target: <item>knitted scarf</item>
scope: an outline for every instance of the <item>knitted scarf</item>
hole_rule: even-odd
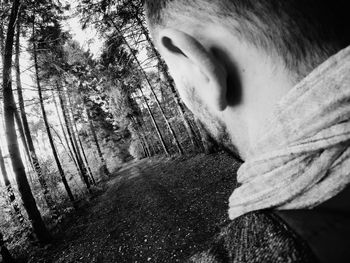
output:
[[[238,172],[238,181],[241,186],[235,189],[229,200],[229,217],[233,219],[252,211],[270,208],[282,209],[307,209],[312,208],[333,197],[343,190],[350,182],[350,46],[330,58],[313,71],[290,91],[277,105],[272,118],[267,123],[255,148],[255,154],[242,165]]]

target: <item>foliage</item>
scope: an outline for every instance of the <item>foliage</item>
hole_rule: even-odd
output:
[[[87,183],[83,176],[90,169],[97,181],[105,179],[104,158],[110,171],[117,170],[123,162],[155,155],[182,153],[181,148],[187,153],[198,150],[188,129],[194,129],[195,140],[200,141],[198,130],[190,114],[184,110],[179,100],[165,65],[151,42],[145,24],[140,0],[79,0],[76,14],[80,16],[82,28],[93,25],[105,43],[98,57],[82,47],[62,25],[68,17],[67,12],[73,13],[67,1],[55,0],[23,0],[17,22],[21,26],[19,31],[22,44],[20,52],[26,55],[34,66],[22,71],[30,71],[34,81],[42,86],[42,98],[37,96],[37,85],[30,86],[31,92],[24,91],[26,115],[28,115],[31,134],[39,157],[39,163],[42,173],[40,178],[34,171],[33,155],[23,150],[21,157],[26,164],[26,172],[36,203],[48,226],[53,227],[57,222],[52,208],[59,213],[66,211],[72,206],[65,191],[64,177],[77,201],[86,197],[86,188],[92,192],[88,184],[94,181],[90,178]],[[2,54],[4,48],[3,43],[9,19],[11,6],[10,1],[2,1],[0,7],[0,43]],[[8,204],[3,204],[5,211],[4,221],[8,222],[13,216],[8,208]],[[51,150],[57,150],[58,160],[62,164],[64,175],[60,171],[57,160],[53,158]],[[23,228],[17,224],[4,234],[8,236]],[[40,105],[42,101],[49,119],[46,124]],[[30,233],[29,223],[23,232]],[[49,139],[50,130],[53,135],[53,143]],[[16,184],[11,177],[11,182],[16,191]],[[21,145],[22,149],[26,145],[25,141]],[[16,192],[16,199],[21,200]],[[0,226],[2,233],[5,228]],[[11,170],[7,164],[6,170]],[[22,205],[19,209],[24,212]]]
[[[143,158],[145,157],[145,153],[143,148],[141,144],[141,141],[137,139],[133,139],[135,140],[132,140],[129,147],[129,151],[131,155],[132,156],[136,159],[138,160]]]

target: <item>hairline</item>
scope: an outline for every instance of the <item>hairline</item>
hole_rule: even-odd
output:
[[[296,48],[293,54],[293,47],[282,37],[293,38],[287,30],[281,31],[278,24],[273,21],[278,21],[278,17],[268,16],[262,18],[250,11],[240,13],[231,5],[224,1],[221,7],[216,1],[206,2],[205,8],[198,4],[200,1],[194,1],[187,4],[188,8],[183,8],[184,1],[180,0],[167,2],[157,14],[152,16],[148,21],[154,39],[156,39],[157,32],[162,28],[169,27],[178,28],[179,25],[191,23],[193,26],[199,23],[208,24],[221,24],[236,37],[248,44],[253,46],[259,50],[265,51],[267,55],[274,58],[277,57],[282,61],[286,68],[296,79],[300,80],[304,77],[322,61],[327,57],[327,52],[321,48],[315,46],[306,39],[302,44],[300,50]],[[225,8],[230,11],[223,12]],[[279,38],[278,42],[273,38]],[[233,13],[238,15],[233,17]],[[271,21],[262,21],[268,19]]]

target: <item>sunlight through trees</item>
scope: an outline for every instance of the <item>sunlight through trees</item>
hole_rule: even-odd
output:
[[[11,258],[11,248],[24,245],[27,240],[37,240],[44,244],[52,241],[52,229],[73,209],[79,209],[79,204],[97,192],[100,182],[116,175],[121,164],[134,159],[148,158],[157,155],[180,155],[210,150],[210,138],[204,134],[201,127],[181,102],[167,68],[152,42],[145,24],[141,1],[131,0],[98,1],[94,0],[75,1],[75,10],[65,1],[28,0],[1,1],[0,10],[1,85],[0,172],[0,243],[2,256]],[[79,18],[82,28],[93,27],[104,43],[98,57],[83,48],[63,26],[73,16]],[[23,81],[23,74],[31,77],[31,81]]]

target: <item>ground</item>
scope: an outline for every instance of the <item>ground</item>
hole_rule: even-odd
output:
[[[203,155],[167,158],[154,158],[128,163],[108,180],[104,186],[105,191],[90,201],[88,205],[81,208],[66,222],[62,226],[61,234],[57,235],[54,242],[51,246],[40,249],[31,255],[30,263],[50,262],[61,263],[78,262],[173,262],[183,262],[195,253],[206,249],[212,238],[227,221],[227,211],[228,199],[235,186],[235,174],[239,165],[234,159],[223,153],[210,155]]]

